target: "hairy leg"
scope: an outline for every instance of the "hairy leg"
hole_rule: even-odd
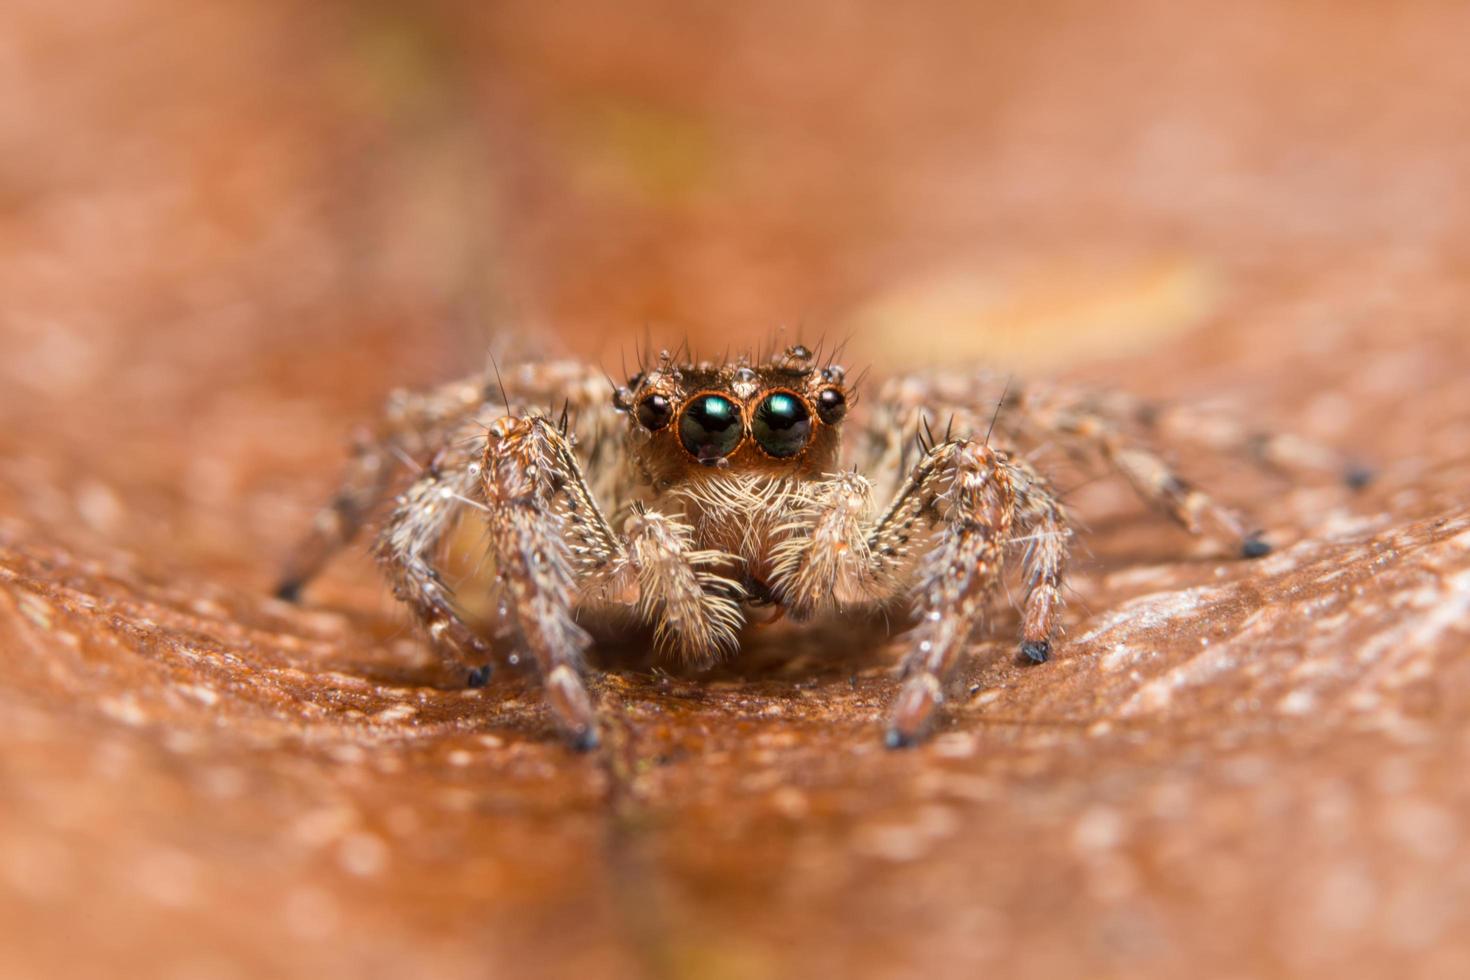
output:
[[[1142,441],[1141,433],[1163,416],[1140,401],[1122,395],[1094,393],[1066,386],[1026,385],[994,373],[976,372],[895,379],[884,386],[866,447],[882,466],[906,467],[915,454],[913,443],[928,417],[965,434],[990,433],[995,444],[1017,449],[1054,445],[1083,460],[1101,460],[1128,480],[1140,496],[1161,508],[1192,533],[1213,535],[1233,542],[1245,557],[1260,557],[1271,550],[1245,518],[1190,484]],[[1287,446],[1307,444],[1283,438],[1259,443],[1281,454]],[[1309,455],[1298,450],[1294,457],[1303,463]],[[1329,452],[1317,451],[1318,459]]]
[[[692,665],[706,665],[735,650],[742,613],[738,601],[743,593],[737,582],[719,575],[715,569],[730,559],[723,552],[695,550],[689,526],[663,514],[639,509],[629,518],[625,530],[626,565],[618,577],[636,584],[638,615],[655,626],[656,645]]]
[[[591,639],[575,620],[576,607],[585,600],[632,604],[656,629],[661,642],[689,660],[709,659],[734,646],[739,618],[738,585],[710,570],[729,556],[692,549],[689,529],[671,518],[651,512],[634,512],[623,539],[613,533],[590,491],[566,430],[545,416],[534,414],[465,426],[425,474],[408,489],[380,536],[377,551],[399,598],[408,603],[443,653],[465,664],[489,656],[489,646],[464,622],[433,563],[453,519],[470,507],[482,512],[499,613],[498,640],[536,663],[558,726],[576,748],[597,745],[596,714],[581,676],[582,659]]]
[[[435,564],[443,542],[467,508],[485,508],[480,487],[480,474],[486,441],[482,428],[467,424],[400,497],[396,507],[377,537],[374,551],[389,580],[395,596],[408,605],[433,642],[437,651],[451,662],[470,669],[472,683],[477,680],[490,655],[490,648],[461,617],[452,590],[443,580]]]
[[[583,654],[591,640],[574,619],[577,560],[567,522],[562,519],[566,488],[582,484],[564,437],[552,422],[540,416],[496,419],[488,429],[479,478],[485,513],[488,549],[496,569],[496,590],[502,617],[500,625],[516,651],[528,655],[538,667],[557,726],[575,747],[586,750],[599,743],[594,709],[580,674]]]
[[[1003,573],[1007,551],[1022,547],[1027,589],[1023,604],[1021,651],[1034,661],[1047,658],[1061,609],[1061,587],[1070,535],[1063,509],[1044,479],[1027,465],[974,440],[957,440],[926,447],[925,455],[870,536],[870,548],[878,565],[901,565],[913,551],[915,534],[937,526],[937,540],[913,565],[913,592],[919,623],[911,635],[911,648],[903,663],[903,683],[891,713],[885,740],[890,747],[908,746],[924,736],[935,710],[944,701],[944,686],[963,657],[970,636],[983,617]]]
[[[581,413],[601,406],[609,398],[605,379],[576,362],[546,362],[514,366],[503,374],[487,372],[419,392],[399,391],[390,396],[376,425],[361,428],[354,436],[351,456],[336,494],[316,515],[307,533],[289,555],[275,589],[276,596],[294,601],[334,554],[352,540],[391,489],[396,471],[405,463],[416,465],[442,447],[449,435],[469,419],[489,419],[505,413],[505,402],[519,409],[534,404],[567,404]]]
[[[375,550],[398,598],[408,604],[440,652],[453,662],[472,667],[471,683],[483,683],[482,666],[491,654],[491,646],[465,621],[435,564],[455,520],[472,509],[483,517],[500,616],[497,638],[536,663],[558,726],[576,746],[588,749],[597,742],[592,705],[578,672],[588,637],[573,619],[577,569],[611,568],[617,558],[617,544],[586,488],[566,433],[543,415],[522,418],[502,417],[485,426],[471,422],[452,432],[426,471],[398,498],[398,504],[379,535]]]
[[[873,560],[868,540],[871,530],[868,519],[872,501],[872,484],[857,473],[842,473],[831,476],[811,489],[797,508],[793,519],[774,528],[779,541],[771,552],[771,589],[787,613],[798,620],[854,605],[874,602],[891,587]]]
[[[1015,413],[1025,424],[1045,436],[1075,443],[1079,450],[1097,454],[1128,481],[1142,498],[1157,506],[1192,534],[1207,534],[1230,541],[1238,547],[1243,558],[1257,558],[1269,553],[1271,548],[1241,513],[1223,505],[1179,475],[1162,457],[1133,438],[1105,414],[1086,404],[1069,405],[1065,400],[1040,401]]]

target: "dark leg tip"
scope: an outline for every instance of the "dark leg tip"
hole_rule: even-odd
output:
[[[1241,553],[1245,559],[1256,559],[1269,555],[1273,550],[1271,545],[1257,534],[1246,539],[1242,544]]]
[[[890,750],[899,750],[913,747],[917,744],[918,739],[895,728],[890,728],[885,732],[884,743],[886,748]]]
[[[1021,654],[1030,662],[1038,664],[1047,662],[1051,653],[1051,644],[1049,640],[1026,641],[1021,644],[1020,649]]]
[[[1364,489],[1376,479],[1376,472],[1370,467],[1360,464],[1355,464],[1348,467],[1343,476],[1343,480],[1346,486],[1355,491]]]
[[[468,670],[466,682],[468,688],[474,689],[483,688],[488,684],[492,676],[492,669],[491,665],[487,664]]]
[[[581,753],[589,752],[599,747],[600,740],[595,729],[590,728],[580,733],[570,737],[570,744],[574,751]]]
[[[287,580],[278,584],[273,593],[276,598],[292,603],[299,603],[304,585],[300,580]]]

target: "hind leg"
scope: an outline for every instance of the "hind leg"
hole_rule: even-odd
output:
[[[1193,534],[1208,535],[1231,542],[1244,557],[1260,557],[1271,550],[1250,521],[1241,513],[1222,504],[1179,474],[1136,433],[1153,419],[1142,403],[1123,395],[1097,394],[1065,386],[1027,385],[992,373],[915,376],[890,382],[881,393],[879,415],[870,429],[869,449],[883,464],[905,467],[914,459],[914,439],[923,432],[926,417],[972,436],[992,431],[994,444],[1012,449],[1052,446],[1086,462],[1100,461],[1128,480],[1140,497],[1158,507]],[[1283,452],[1289,441],[1270,442],[1273,452]]]

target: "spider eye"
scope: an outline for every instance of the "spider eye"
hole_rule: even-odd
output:
[[[817,398],[817,412],[822,421],[829,424],[835,424],[844,417],[847,409],[847,401],[845,395],[839,390],[835,388],[826,388],[821,391]]]
[[[752,421],[752,429],[757,442],[768,454],[780,458],[792,457],[803,451],[810,439],[812,426],[809,412],[803,400],[792,394],[784,392],[775,392],[766,397],[756,408]]]
[[[710,394],[695,399],[683,412],[679,429],[680,439],[685,448],[701,462],[712,462],[732,453],[744,437],[739,409],[733,402],[722,396]]]
[[[672,417],[672,407],[668,399],[661,395],[652,394],[639,402],[636,411],[636,415],[639,422],[643,427],[651,431],[657,431],[667,426]]]

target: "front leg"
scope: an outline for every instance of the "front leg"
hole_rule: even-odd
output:
[[[434,561],[456,517],[475,507],[483,514],[501,614],[500,629],[516,653],[529,656],[539,669],[557,725],[575,746],[586,749],[598,744],[593,706],[578,671],[590,639],[574,620],[575,570],[579,564],[611,566],[616,560],[616,541],[590,502],[565,435],[545,417],[499,418],[487,427],[468,424],[403,496],[379,537],[375,551],[392,581],[396,596],[409,604],[439,650],[464,665],[483,664],[491,649],[464,620]]]
[[[524,363],[505,372],[487,372],[422,391],[397,391],[389,398],[378,421],[355,434],[352,458],[331,501],[319,511],[307,533],[290,552],[275,591],[277,596],[294,602],[334,554],[353,539],[395,482],[395,473],[404,463],[415,468],[431,450],[442,445],[469,420],[499,416],[503,402],[519,408],[563,400],[593,432],[598,425],[599,407],[606,404],[606,391],[600,374],[574,361]]]
[[[717,568],[732,559],[723,552],[695,549],[691,528],[673,517],[639,507],[627,521],[621,566],[614,571],[614,581],[624,583],[622,587],[608,590],[629,597],[636,591],[636,609],[641,620],[655,626],[655,643],[661,650],[673,653],[686,664],[704,667],[736,649],[742,617],[739,600],[744,594],[739,584],[718,574]]]
[[[543,415],[499,418],[489,426],[480,472],[490,556],[496,568],[496,587],[506,628],[516,649],[530,655],[539,670],[556,723],[574,747],[586,750],[598,745],[595,712],[580,672],[590,637],[574,620],[578,566],[611,569],[623,555],[592,499],[565,433]]]
[[[804,499],[792,519],[774,529],[781,539],[771,552],[771,587],[786,612],[798,621],[853,605],[870,603],[880,599],[890,586],[885,563],[876,563],[869,545],[872,487],[869,481],[856,473],[843,473],[831,476],[815,487]]]
[[[903,684],[893,707],[885,738],[891,748],[911,746],[925,734],[935,711],[944,700],[944,686],[963,657],[969,638],[987,610],[1002,575],[1007,551],[1018,546],[1023,552],[1027,591],[1023,603],[1021,652],[1035,662],[1047,659],[1061,608],[1061,588],[1070,535],[1064,511],[1047,482],[1029,466],[975,440],[959,440],[930,447],[871,536],[870,546],[879,566],[900,564],[909,552],[911,538],[928,526],[937,527],[936,543],[913,564],[912,591],[919,623],[911,635],[911,647],[903,662]]]

